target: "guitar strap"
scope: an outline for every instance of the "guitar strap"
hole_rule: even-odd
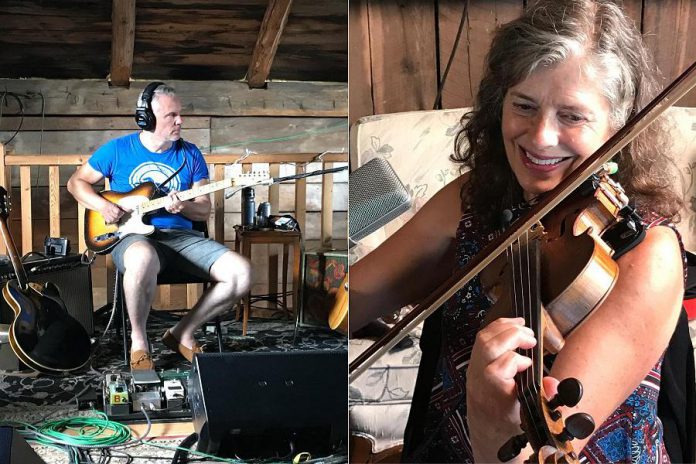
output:
[[[187,163],[185,155],[181,166],[170,176],[160,184],[156,186],[156,188],[154,192],[154,196],[158,196],[159,195],[164,196],[165,194],[162,190],[162,188],[166,186],[171,180],[179,174],[186,165]]]

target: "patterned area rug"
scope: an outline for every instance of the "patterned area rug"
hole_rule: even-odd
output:
[[[121,336],[112,328],[102,337],[109,314],[105,314],[95,319],[95,338],[99,338],[89,367],[70,375],[59,377],[12,372],[0,373],[0,421],[38,423],[48,419],[55,419],[94,414],[88,411],[78,411],[76,399],[86,393],[99,388],[101,379],[109,372],[128,370],[124,363]],[[347,338],[326,328],[314,327],[300,327],[295,340],[294,320],[249,320],[247,336],[241,336],[241,322],[230,320],[222,321],[223,352],[240,352],[326,350],[347,350]],[[178,354],[173,352],[163,345],[160,340],[165,331],[175,323],[178,317],[172,313],[153,312],[148,323],[148,331],[153,357],[157,370],[170,370],[190,371],[192,365]],[[174,451],[172,447],[181,442],[181,438],[150,441],[122,450],[120,461],[117,454],[112,455],[114,462],[123,462],[126,455],[141,462],[171,462]],[[63,451],[34,443],[30,444],[46,463],[69,463],[68,455]],[[217,351],[217,337],[213,330],[205,333],[201,330],[197,337],[199,343],[203,343],[205,351]],[[347,462],[347,449],[342,448],[332,455],[321,457],[319,461],[328,463]],[[99,461],[97,449],[92,455],[96,462],[111,462],[111,458]],[[164,444],[171,445],[168,449],[154,448]],[[212,460],[198,458],[198,462],[217,462]]]
[[[77,397],[91,388],[97,387],[106,372],[129,370],[124,366],[122,339],[112,327],[101,340],[94,352],[89,368],[63,377],[6,373],[0,376],[0,420],[13,409],[57,404],[74,405]],[[326,328],[310,327],[300,327],[294,344],[294,321],[284,320],[273,321],[265,320],[253,320],[249,322],[247,336],[241,336],[241,321],[222,321],[223,352],[291,351],[300,350],[347,350],[347,338]],[[157,370],[190,370],[191,364],[178,354],[173,352],[163,345],[160,340],[166,329],[174,325],[177,316],[170,313],[153,312],[148,323],[148,333]],[[217,336],[211,332],[198,334],[198,343],[204,343],[205,351],[217,351]],[[95,337],[101,337],[108,318],[107,314],[95,320]]]

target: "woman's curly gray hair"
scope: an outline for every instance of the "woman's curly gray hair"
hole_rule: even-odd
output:
[[[585,65],[601,75],[603,94],[610,104],[610,122],[616,131],[634,114],[644,107],[658,91],[656,68],[634,24],[617,5],[608,0],[540,0],[527,8],[521,17],[503,26],[497,31],[486,59],[484,73],[473,109],[462,118],[462,129],[456,137],[454,160],[471,169],[471,179],[461,192],[475,212],[488,218],[493,224],[505,208],[522,201],[522,192],[508,164],[501,135],[501,120],[503,100],[509,88],[524,80],[540,67],[551,67],[573,56],[585,57]],[[674,163],[668,156],[669,143],[666,122],[658,121],[646,130],[615,158],[619,166],[617,178],[640,210],[654,212],[676,221],[684,199],[673,188],[679,177]]]

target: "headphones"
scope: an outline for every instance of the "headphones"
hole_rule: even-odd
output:
[[[142,129],[148,131],[153,131],[156,124],[156,118],[152,110],[151,105],[155,90],[159,87],[165,85],[163,82],[153,82],[148,84],[139,96],[135,113],[135,120],[137,125]]]

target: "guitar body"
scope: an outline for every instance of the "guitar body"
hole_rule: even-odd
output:
[[[32,369],[45,374],[62,374],[82,368],[89,360],[91,355],[91,345],[90,338],[83,326],[68,313],[57,286],[49,282],[42,286],[36,283],[29,282],[7,223],[9,215],[9,200],[6,189],[0,185],[0,232],[10,258],[16,278],[8,281],[2,289],[2,296],[15,315],[8,331],[9,343],[18,359]]]
[[[17,280],[13,279],[6,283],[2,290],[3,297],[15,316],[9,332],[9,342],[18,359],[30,368],[45,374],[62,374],[81,368],[89,361],[91,351],[90,338],[83,326],[70,315],[60,297],[58,289],[54,284],[48,283],[44,286],[30,282],[26,290],[22,290]]]
[[[346,274],[338,287],[334,304],[329,314],[328,323],[330,328],[344,334],[348,334],[348,304],[349,300],[348,295],[348,274]]]
[[[97,211],[87,210],[85,216],[85,240],[87,248],[96,253],[108,253],[122,239],[129,235],[134,234],[148,235],[154,232],[155,227],[144,223],[143,218],[147,213],[155,211],[166,206],[167,197],[154,198],[156,190],[155,184],[146,182],[128,192],[121,193],[110,191],[101,192],[102,197],[116,204],[129,213],[124,214],[118,224],[106,224],[103,216]],[[225,179],[176,193],[179,200],[184,201],[230,187],[235,187],[266,184],[272,180],[266,171],[256,171],[239,175],[229,179]]]
[[[143,215],[136,212],[136,207],[150,200],[154,194],[156,186],[148,181],[128,192],[121,193],[110,191],[106,191],[99,193],[106,199],[117,204],[125,210],[132,211],[125,214],[117,224],[107,224],[103,216],[98,211],[87,210],[85,216],[85,239],[88,249],[97,253],[108,253],[125,237],[132,234],[148,235],[154,232],[154,226],[144,224]]]

